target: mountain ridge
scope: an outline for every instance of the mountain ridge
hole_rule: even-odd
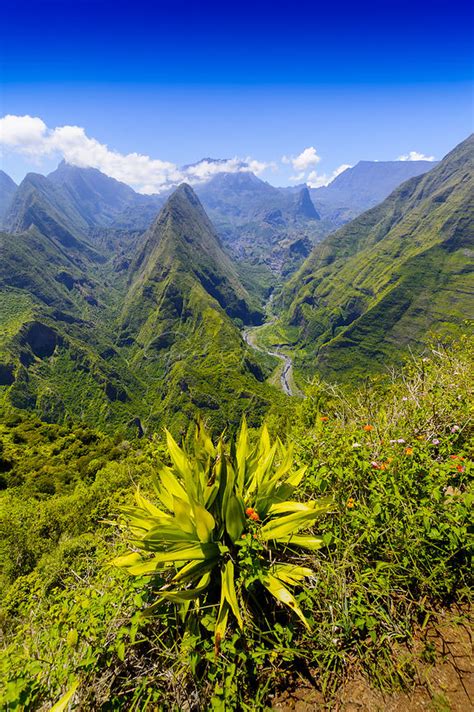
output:
[[[470,254],[474,217],[471,197],[474,186],[474,135],[470,137],[452,151],[428,173],[412,178],[400,186],[383,202],[332,234],[316,247],[299,271],[289,282],[282,295],[282,302],[286,307],[288,324],[298,328],[302,363],[308,369],[310,361],[328,375],[342,375],[351,372],[360,376],[364,371],[378,370],[391,360],[403,345],[421,346],[430,328],[439,327],[442,331],[456,333],[456,325],[461,326],[463,317],[474,316],[468,294],[472,289]]]
[[[3,219],[7,211],[11,201],[18,187],[17,185],[9,175],[2,170],[0,170],[0,226],[2,225]]]

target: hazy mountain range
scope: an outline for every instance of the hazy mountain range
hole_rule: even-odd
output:
[[[335,228],[383,199],[403,180],[426,171],[434,165],[426,161],[400,162],[362,162],[338,176],[328,187],[309,190],[305,185],[290,189],[277,188],[261,180],[251,172],[219,173],[209,180],[196,186],[195,190],[224,244],[236,259],[262,264],[275,273],[288,273],[300,263],[315,243]],[[71,244],[79,238],[101,247],[103,251],[122,249],[126,251],[131,240],[149,227],[172,191],[150,196],[137,193],[130,187],[92,168],[79,168],[63,162],[48,176],[29,173],[18,187],[5,173],[0,172],[0,224],[9,232],[19,232],[33,224],[39,227],[43,225],[58,238]]]
[[[472,136],[437,164],[425,162],[360,163],[340,175],[327,188],[275,188],[249,172],[219,174],[194,189],[184,184],[168,195],[143,195],[93,169],[62,164],[50,175],[28,174],[18,187],[4,174],[0,175],[3,232],[0,237],[0,397],[18,407],[34,410],[45,420],[73,419],[143,431],[164,421],[182,430],[196,411],[205,412],[216,427],[226,422],[237,423],[243,412],[251,412],[256,420],[273,404],[284,402],[285,395],[268,380],[278,362],[273,356],[251,348],[241,337],[242,326],[262,323],[269,292],[284,287],[274,301],[281,328],[286,329],[295,354],[295,367],[303,374],[319,372],[336,379],[359,376],[396,361],[406,346],[420,347],[432,327],[454,335],[471,312],[472,217],[473,143]]]

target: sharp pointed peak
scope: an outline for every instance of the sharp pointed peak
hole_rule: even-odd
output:
[[[164,206],[163,210],[179,205],[187,204],[192,207],[201,211],[204,211],[201,203],[197,195],[191,186],[187,183],[183,182],[171,193]]]
[[[316,210],[312,201],[310,195],[307,185],[303,185],[297,194],[296,199],[296,204],[295,208],[297,214],[311,219],[319,219],[319,215]]]

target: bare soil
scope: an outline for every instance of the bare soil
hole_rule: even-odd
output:
[[[411,646],[401,646],[396,654],[396,658],[410,656],[414,672],[412,686],[408,689],[383,692],[375,688],[357,669],[350,674],[331,700],[325,699],[320,690],[302,679],[291,688],[275,696],[272,708],[274,712],[468,712],[474,711],[474,674],[472,617],[463,614],[462,620],[451,613],[443,613],[423,631],[418,631]]]

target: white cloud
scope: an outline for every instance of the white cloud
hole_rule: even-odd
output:
[[[250,171],[257,175],[262,173],[270,168],[275,169],[275,163],[265,163],[249,157],[242,159],[236,157],[227,160],[213,161],[203,160],[193,165],[183,169],[183,174],[186,175],[188,180],[195,180],[202,181],[207,180],[218,173],[227,172],[233,173],[246,171]]]
[[[404,155],[400,155],[396,160],[401,161],[431,161],[429,162],[435,161],[435,156],[427,156],[423,154],[416,151],[410,151],[409,153]]]
[[[312,171],[308,176],[306,182],[310,188],[317,188],[321,187],[326,186],[330,183],[339,175],[352,166],[349,164],[343,164],[336,168],[330,175],[324,174],[318,174],[317,171]]]
[[[297,156],[295,157],[282,156],[282,163],[291,164],[293,168],[298,174],[303,173],[319,163],[321,159],[317,154],[316,150],[313,146],[306,148]]]
[[[274,162],[262,162],[257,160],[250,157],[245,157],[244,163],[246,167],[244,170],[249,170],[257,175],[262,173],[267,170],[277,171],[279,166]]]
[[[296,175],[290,176],[289,181],[290,179],[290,182],[300,183],[304,181],[305,173],[304,171]]]
[[[0,121],[0,138],[1,144],[10,147],[22,146],[22,152],[25,153],[31,152],[36,153],[39,145],[43,142],[44,135],[47,129],[46,124],[39,118],[26,115],[22,116],[6,115]]]
[[[321,160],[315,148],[312,146],[304,149],[298,156],[283,156],[281,160],[285,164],[290,164],[296,173],[288,178],[291,183],[299,183],[306,182],[309,187],[316,188],[328,185],[331,182],[341,173],[352,166],[348,164],[343,164],[333,171],[332,174],[320,173],[314,168]]]
[[[244,160],[236,158],[218,162],[202,161],[196,165],[181,169],[173,163],[136,153],[122,154],[86,135],[84,128],[77,126],[63,126],[50,129],[39,117],[7,115],[0,119],[0,147],[32,157],[38,158],[58,155],[71,164],[82,167],[93,167],[116,179],[131,185],[137,190],[144,193],[151,193],[159,191],[183,181],[194,183],[205,181],[217,173],[224,172],[240,172],[250,170],[258,174],[275,165],[258,161],[249,157]]]

